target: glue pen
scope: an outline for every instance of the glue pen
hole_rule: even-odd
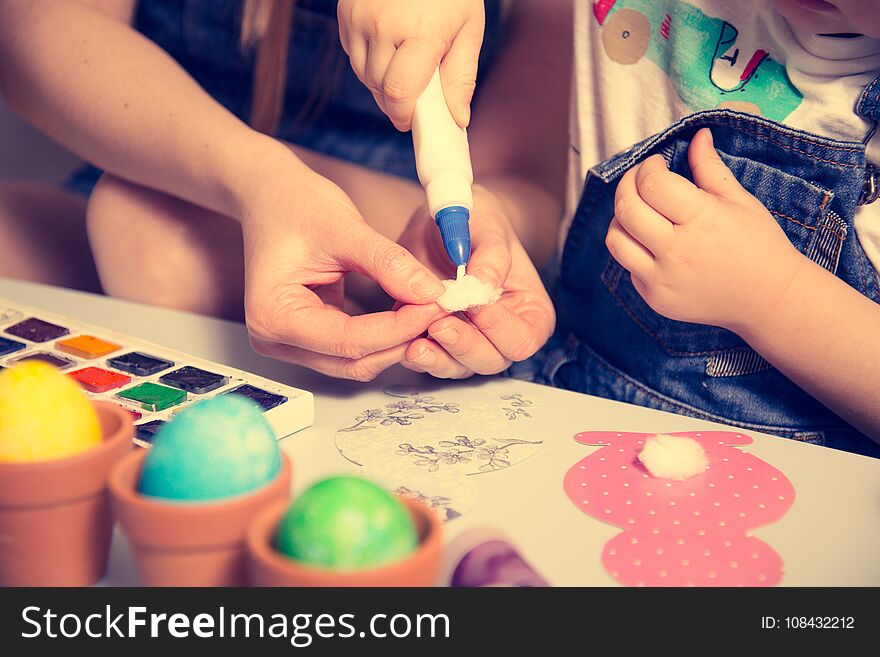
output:
[[[471,249],[468,223],[473,204],[472,184],[473,176],[466,130],[457,125],[448,108],[444,95],[438,67],[429,84],[416,103],[412,127],[416,163],[419,179],[426,192],[429,212],[437,223],[446,252],[457,267],[458,278],[462,277],[470,256]]]

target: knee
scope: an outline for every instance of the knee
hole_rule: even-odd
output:
[[[104,173],[96,183],[89,198],[86,215],[87,227],[90,237],[94,231],[101,238],[105,232],[115,232],[122,236],[125,232],[124,227],[119,219],[119,210],[132,202],[130,184],[112,174]]]
[[[104,173],[95,185],[89,198],[86,210],[86,229],[93,251],[105,252],[107,246],[118,240],[125,242],[130,233],[125,230],[125,222],[120,218],[126,216],[120,212],[132,202],[126,182],[108,173]],[[97,253],[96,258],[103,254]]]
[[[205,314],[237,318],[241,313],[241,238],[238,223],[215,215],[209,211],[158,191],[135,184],[105,173],[95,187],[87,210],[87,227],[90,242],[103,287],[110,295],[144,303]]]
[[[153,305],[180,307],[186,304],[178,296],[174,282],[169,275],[168,267],[162,265],[170,257],[168,251],[172,244],[163,221],[155,207],[156,201],[150,196],[162,196],[161,193],[134,185],[111,174],[104,173],[95,186],[89,200],[86,216],[87,232],[103,288],[110,295]]]

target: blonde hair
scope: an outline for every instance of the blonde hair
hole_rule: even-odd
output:
[[[255,58],[249,123],[256,130],[269,134],[277,130],[282,114],[286,82],[288,53],[295,0],[243,0],[240,38],[242,50],[255,50]]]

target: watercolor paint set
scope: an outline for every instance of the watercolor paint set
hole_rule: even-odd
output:
[[[50,364],[77,380],[89,396],[114,403],[128,410],[135,419],[134,443],[147,448],[155,432],[175,414],[195,401],[213,396],[233,393],[245,396],[259,405],[279,439],[310,426],[314,421],[314,398],[311,392],[284,385],[246,372],[194,357],[119,333],[92,326],[57,315],[26,307],[0,298],[0,370],[22,361],[37,360]]]

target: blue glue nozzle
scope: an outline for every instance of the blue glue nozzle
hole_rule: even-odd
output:
[[[470,259],[471,249],[471,244],[469,228],[469,210],[462,206],[451,206],[437,211],[435,218],[445,249],[450,258],[456,266],[466,265]]]

